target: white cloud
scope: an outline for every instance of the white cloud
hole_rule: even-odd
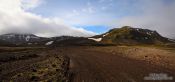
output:
[[[156,30],[161,34],[164,36],[171,38],[174,38],[175,36],[175,22],[174,24],[175,18],[175,2],[169,3],[165,3],[160,0],[150,0],[146,1],[142,1],[141,3],[142,3],[140,7],[138,8],[143,11],[142,12],[142,13],[137,15],[131,16],[127,16],[117,20],[115,23],[116,24],[117,22],[118,26],[122,26],[127,25],[137,27],[146,28]]]
[[[82,9],[83,12],[88,13],[90,14],[95,13],[95,9],[92,7],[90,6],[84,9]]]
[[[21,4],[22,8],[26,10],[34,8],[38,6],[44,2],[43,0],[21,0]]]
[[[65,15],[67,19],[68,18],[76,16],[79,16],[80,15],[79,11],[78,11],[74,9],[73,11],[72,9],[72,12]]]
[[[0,19],[1,17],[0,24],[0,34],[11,33],[31,33],[36,34],[42,36],[58,36],[63,35],[80,36],[90,36],[96,33],[91,32],[89,31],[87,31],[81,28],[77,28],[69,26],[60,21],[60,19],[56,18],[45,18],[39,15],[34,14],[29,12],[27,12],[23,9],[25,4],[29,4],[25,7],[25,9],[37,7],[37,6],[40,1],[38,0],[31,0],[31,2],[28,0],[26,0],[26,2],[24,5],[23,0],[0,0]]]
[[[93,6],[91,2],[87,2],[87,7],[82,9],[82,12],[90,14],[92,14],[96,12],[94,7]]]

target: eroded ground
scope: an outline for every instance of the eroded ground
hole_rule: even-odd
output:
[[[4,82],[29,82],[36,81],[34,82],[42,81],[46,81],[44,82],[51,81],[49,82],[69,81],[67,73],[69,64],[69,58],[66,57],[62,55],[60,55],[56,52],[51,51],[53,50],[42,48],[3,48],[2,50],[1,48],[0,59],[0,80]]]

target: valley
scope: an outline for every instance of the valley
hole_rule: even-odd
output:
[[[146,81],[155,82],[175,82],[175,43],[171,40],[165,37],[161,36],[158,32],[147,29],[135,28],[124,26],[126,27],[112,29],[107,32],[106,33],[90,37],[82,37],[64,36],[45,38],[47,37],[41,37],[31,34],[13,34],[15,33],[0,35],[0,81],[5,82],[18,82],[22,81],[27,82],[148,82]]]
[[[65,47],[45,48],[15,48],[8,48],[9,51],[6,49],[1,48],[1,60],[0,58],[1,66],[0,64],[1,72],[1,76],[0,80],[5,81],[21,81],[19,80],[28,81],[47,81],[56,82],[54,81],[63,82],[129,82],[148,82],[143,78],[152,73],[161,74],[159,73],[167,74],[168,77],[175,77],[175,59],[174,61],[175,56],[174,51],[175,53],[175,48],[164,48],[148,46],[147,47],[143,46],[86,46],[63,46]],[[174,78],[169,80],[163,80],[163,82],[175,82]],[[154,82],[153,80],[149,80],[150,82]]]
[[[175,5],[175,0],[0,0],[0,82],[175,82]]]

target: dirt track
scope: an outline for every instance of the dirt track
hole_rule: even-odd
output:
[[[71,47],[73,48],[63,48],[60,52],[70,57],[71,61],[70,68],[71,73],[72,71],[72,82],[171,82],[175,82],[175,79],[167,81],[145,81],[144,78],[144,77],[149,75],[151,73],[164,73],[168,75],[169,76],[175,77],[175,71],[173,70],[169,70],[169,69],[154,65],[147,63],[143,61],[135,60],[124,57],[122,57],[118,55],[114,55],[109,52],[103,52],[103,50],[99,51],[92,50],[85,47],[79,47],[75,48]]]
[[[3,82],[8,82],[11,80],[15,80],[13,81],[15,82],[19,82],[19,81],[14,81],[20,79],[19,80],[21,81],[20,77],[21,78],[26,80],[21,80],[25,82],[31,81],[31,77],[34,76],[38,76],[37,81],[43,81],[47,80],[53,82],[57,81],[58,78],[59,82],[62,80],[64,82],[69,80],[69,76],[71,76],[70,78],[71,82],[175,82],[175,74],[174,63],[171,63],[175,61],[175,60],[171,60],[175,57],[173,56],[166,57],[165,60],[170,59],[170,61],[164,63],[168,63],[168,65],[172,66],[172,67],[171,71],[169,68],[165,68],[165,66],[161,65],[163,61],[161,60],[156,60],[157,63],[152,62],[152,63],[142,60],[138,60],[142,58],[143,57],[138,57],[137,59],[133,59],[130,55],[134,55],[132,56],[135,57],[134,54],[130,54],[123,56],[122,51],[123,53],[123,50],[119,50],[121,47],[95,47],[91,46],[81,47],[76,46],[78,47],[73,46],[75,47],[62,47],[52,48],[40,50],[36,52],[32,50],[33,51],[17,51],[18,53],[15,52],[1,53],[1,59],[6,60],[6,61],[0,64],[0,81],[5,79],[5,81]],[[144,77],[147,77],[150,73],[154,73],[158,74],[163,73],[173,77],[173,80],[155,81],[148,81],[144,80]],[[62,60],[68,61],[70,57],[70,65],[67,63],[65,66],[64,62],[61,63]],[[153,57],[149,55],[147,56],[154,60],[154,55]],[[68,56],[69,58],[65,60],[64,55]],[[33,56],[29,56],[34,54],[38,55],[36,56],[38,57]],[[154,54],[156,53],[152,52],[148,49],[149,52]],[[114,52],[118,50],[122,52],[119,52],[121,53]],[[160,54],[160,58],[165,57],[167,56],[161,56]],[[137,53],[137,56],[141,56]],[[69,66],[70,69],[68,69],[68,64]],[[132,49],[130,50],[134,50],[136,49]],[[143,49],[139,49],[137,50],[141,50]],[[146,56],[141,55],[142,56],[144,57]],[[113,50],[113,52],[110,51]],[[25,57],[30,57],[28,58]],[[12,58],[10,59],[7,58]],[[66,71],[69,70],[68,72]]]

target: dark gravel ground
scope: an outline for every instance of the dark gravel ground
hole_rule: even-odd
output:
[[[11,82],[9,81],[16,82],[31,82],[35,81],[36,82],[41,81],[58,82],[62,81],[67,82],[69,81],[68,75],[69,63],[69,58],[60,54],[49,49],[45,49],[41,50],[26,50],[10,52],[1,52],[0,55],[0,82]]]
[[[167,74],[169,76],[175,77],[175,70],[171,70],[163,67],[148,63],[144,61],[136,60],[125,57],[120,57],[122,56],[112,54],[109,50],[109,52],[104,52],[104,50],[98,51],[94,50],[90,47],[68,47],[66,48],[62,48],[62,50],[61,52],[69,57],[70,57],[71,61],[70,66],[70,70],[72,73],[73,74],[72,79],[71,81],[74,82],[175,82],[175,79],[171,80],[156,81],[152,80],[148,81],[149,80],[144,80],[144,77],[149,76],[150,73],[160,74],[161,73]]]

